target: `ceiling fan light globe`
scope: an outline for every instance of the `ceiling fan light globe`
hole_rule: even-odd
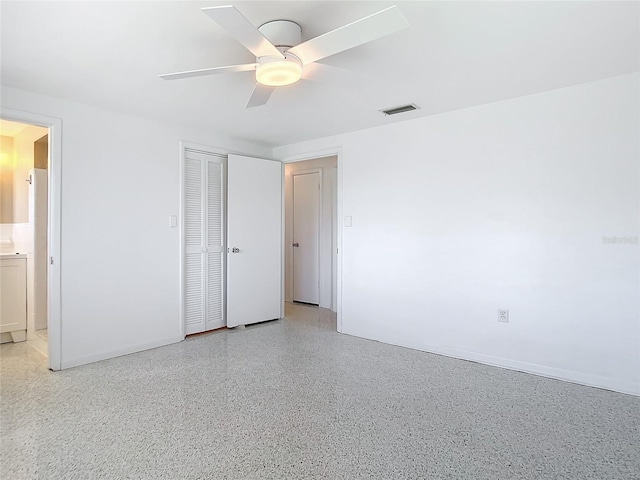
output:
[[[262,85],[274,87],[290,85],[300,80],[302,76],[302,67],[300,63],[288,58],[283,60],[267,61],[259,64],[256,69],[256,81]]]

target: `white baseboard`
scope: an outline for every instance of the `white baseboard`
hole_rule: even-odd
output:
[[[184,340],[183,337],[178,336],[169,338],[157,340],[142,344],[132,345],[116,349],[75,358],[69,359],[62,359],[61,364],[61,370],[100,361],[143,351],[179,342]]]
[[[636,396],[640,396],[640,382],[637,383],[617,380],[606,377],[561,369],[478,353],[446,347],[438,347],[429,345],[423,346],[391,342],[347,332],[341,332],[354,336],[421,351],[479,363],[541,376],[569,382],[587,386],[599,388]]]

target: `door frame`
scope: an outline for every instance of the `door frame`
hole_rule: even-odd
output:
[[[317,294],[318,298],[318,303],[320,306],[320,286],[324,280],[321,267],[324,259],[321,239],[322,240],[324,232],[323,229],[323,185],[322,168],[310,168],[312,169],[298,170],[291,172],[292,182],[292,204],[293,214],[291,220],[291,227],[292,237],[295,232],[295,193],[295,183],[293,177],[300,175],[312,174],[317,173],[319,176],[318,213],[317,223],[318,243],[318,254],[316,259],[318,276]],[[289,269],[288,273],[292,281],[292,301],[295,301],[294,252],[292,247]],[[330,286],[333,290],[333,285]]]
[[[343,216],[343,153],[341,145],[325,149],[287,156],[281,159],[284,167],[284,164],[316,159],[331,156],[336,156],[337,160],[336,197],[337,206],[336,223],[336,236],[337,238],[336,251],[332,253],[336,256],[336,297],[337,331],[343,334],[342,296],[343,248],[343,223],[341,220]],[[284,221],[283,223],[283,239],[282,248],[285,249],[284,240]],[[284,307],[284,275],[283,277],[283,309]],[[283,200],[283,219],[285,213]],[[284,185],[284,168],[283,169],[283,187]],[[283,273],[284,271],[284,256],[283,254]]]
[[[61,212],[62,206],[61,197],[62,161],[62,119],[6,108],[0,108],[0,118],[7,120],[48,128],[49,132],[48,189],[48,209],[47,244],[49,260],[47,271],[47,288],[48,368],[55,371],[61,369],[62,344],[61,279],[62,261],[61,250]]]
[[[180,313],[179,317],[180,325],[180,336],[183,340],[186,336],[185,299],[185,268],[186,264],[185,259],[186,248],[184,236],[185,232],[185,155],[186,149],[192,149],[216,155],[223,155],[228,158],[230,151],[216,147],[196,143],[187,141],[179,141],[180,155],[180,172],[179,176],[180,180],[179,194],[180,198],[178,226],[179,233],[179,252],[180,288],[179,297]],[[226,247],[226,234],[227,204],[226,200],[227,182],[227,159],[223,164],[223,186],[224,206],[223,213],[224,217],[223,226],[223,270],[225,273],[223,276],[223,294],[224,302],[226,305],[226,298],[227,280],[226,276],[227,266],[227,256],[224,250]],[[223,315],[226,325],[226,306],[223,309]]]

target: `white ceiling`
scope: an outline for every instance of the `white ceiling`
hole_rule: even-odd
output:
[[[8,137],[14,137],[23,131],[28,125],[26,124],[0,119],[0,135]]]
[[[207,129],[268,145],[280,145],[511,98],[640,70],[639,2],[401,2],[345,1],[175,2],[59,2],[1,1],[1,84],[137,115]],[[233,3],[255,26],[273,19],[290,19],[302,25],[303,41],[394,4],[398,5],[411,24],[408,29],[322,61],[341,68],[320,82],[305,81],[276,91],[266,106],[245,110],[255,80],[251,72],[168,81],[158,79],[157,74],[256,61],[248,51],[199,10],[203,7]],[[422,109],[395,117],[384,117],[378,110],[408,103],[417,103]]]

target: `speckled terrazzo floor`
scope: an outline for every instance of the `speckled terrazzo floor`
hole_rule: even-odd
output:
[[[1,345],[1,436],[0,479],[304,479],[308,478],[447,479],[640,479],[640,398],[629,396],[391,346],[335,333],[335,321],[329,312],[306,306],[287,305],[287,320],[196,337],[174,345],[55,373],[47,371],[44,357],[23,343]]]

